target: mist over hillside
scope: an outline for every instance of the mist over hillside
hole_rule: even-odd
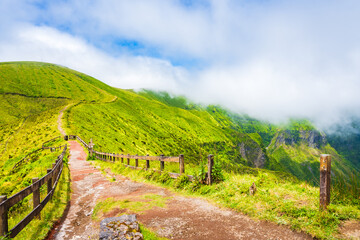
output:
[[[319,173],[319,155],[323,153],[332,154],[334,160],[333,173],[340,178],[350,176],[359,164],[358,158],[353,157],[357,153],[355,141],[349,146],[347,138],[327,136],[325,132],[319,130],[311,121],[304,119],[290,119],[287,123],[278,124],[258,119],[248,115],[235,113],[219,105],[205,105],[197,104],[185,97],[173,95],[168,93],[148,90],[136,91],[113,88],[91,77],[73,70],[52,64],[33,62],[9,62],[0,64],[0,73],[4,80],[0,85],[0,92],[7,101],[3,103],[4,114],[0,115],[3,129],[12,128],[8,119],[15,119],[21,120],[32,114],[42,114],[41,111],[24,113],[14,116],[11,109],[18,105],[21,97],[22,104],[34,98],[42,99],[43,103],[49,99],[59,99],[56,108],[66,103],[74,104],[65,115],[67,132],[79,135],[85,139],[93,139],[97,144],[95,148],[105,151],[157,155],[173,155],[184,154],[189,163],[196,165],[206,156],[212,152],[228,171],[236,171],[244,166],[286,172],[316,185]],[[20,96],[10,98],[9,93]]]

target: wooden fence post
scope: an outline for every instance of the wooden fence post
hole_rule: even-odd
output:
[[[321,154],[320,157],[320,209],[325,211],[330,202],[330,194],[331,174],[331,155],[327,154]]]
[[[49,178],[48,182],[47,183],[47,194],[49,194],[51,192],[52,188],[52,178]],[[52,170],[53,169],[47,169],[47,173],[50,173]]]
[[[123,165],[124,161],[124,158],[122,156],[121,158],[121,162]]]
[[[115,162],[115,153],[113,153],[113,162]]]
[[[210,185],[212,184],[212,170],[214,163],[214,157],[211,153],[209,156],[208,154],[208,169],[207,184]]]
[[[0,237],[6,235],[8,232],[8,213],[7,204],[3,204],[0,208]],[[1,197],[0,195],[0,204],[8,199],[6,195],[2,195]]]
[[[146,160],[146,169],[149,169],[150,167],[150,160]],[[148,154],[145,156],[147,157],[150,155]]]
[[[57,164],[53,163],[52,165],[52,169],[55,171],[53,171],[52,182],[54,184],[56,180],[56,176],[55,165]]]
[[[160,171],[163,171],[164,169],[164,164],[163,157],[164,159],[164,154],[161,154],[160,157],[161,158],[160,163]]]
[[[40,187],[36,188],[38,189],[34,189],[33,194],[33,209],[35,209],[40,203]],[[39,178],[32,178],[32,182],[33,184],[39,180]],[[36,219],[41,219],[41,215],[40,213],[34,217],[38,218]]]
[[[127,160],[127,164],[129,167],[130,163],[130,157],[129,159],[130,154],[126,155],[128,156]]]
[[[138,165],[138,159],[135,159],[135,166],[137,169]],[[138,154],[135,155],[138,156]]]
[[[185,172],[184,159],[184,155],[182,154],[180,155],[179,156],[179,162],[180,174],[184,174]]]
[[[93,155],[93,149],[94,145],[91,137],[89,144],[88,143],[89,149],[89,154],[91,158]]]

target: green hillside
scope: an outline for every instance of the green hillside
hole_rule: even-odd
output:
[[[351,163],[342,157],[327,143],[322,143],[321,134],[308,121],[294,121],[286,126],[277,126],[259,121],[248,116],[241,116],[230,112],[218,106],[199,106],[182,97],[172,97],[166,93],[158,93],[147,90],[137,93],[125,90],[118,90],[112,94],[118,97],[116,101],[111,103],[83,104],[73,107],[68,113],[68,132],[75,133],[87,139],[92,139],[97,144],[94,148],[102,151],[139,154],[161,155],[159,154],[174,155],[184,154],[187,162],[196,165],[209,154],[214,154],[223,163],[223,167],[229,170],[235,170],[242,165],[253,167],[267,168],[273,170],[288,172],[301,179],[317,184],[319,173],[319,156],[323,153],[332,153],[334,160],[333,171],[336,176],[347,176],[351,174],[353,168]]]
[[[34,97],[49,98],[66,98],[75,100],[94,101],[98,101],[102,102],[111,101],[113,98],[110,93],[103,89],[109,89],[108,86],[93,78],[79,72],[67,68],[52,64],[35,62],[8,62],[4,63],[0,63],[0,94],[16,94]]]
[[[0,150],[3,146],[2,162],[6,161],[6,156],[21,158],[21,152],[28,151],[29,142],[15,137],[22,123],[45,114],[53,116],[51,132],[43,131],[38,138],[37,146],[49,136],[56,135],[56,115],[61,107],[72,104],[71,108],[65,113],[64,122],[68,134],[77,134],[87,140],[93,138],[97,150],[126,153],[157,155],[161,154],[170,155],[184,154],[187,162],[196,165],[209,154],[215,154],[225,169],[234,170],[243,165],[287,172],[301,179],[316,183],[319,173],[318,161],[320,153],[331,153],[335,160],[333,169],[335,176],[349,176],[353,170],[353,163],[342,157],[326,141],[326,136],[319,132],[307,121],[292,120],[288,125],[278,126],[257,120],[249,116],[235,114],[219,106],[204,106],[198,105],[181,96],[172,96],[168,93],[145,90],[138,92],[113,88],[91,77],[67,68],[52,64],[32,62],[13,62],[9,63],[0,63],[0,94],[1,102],[0,125],[3,132]],[[20,142],[17,148],[18,152],[8,147],[11,141]]]

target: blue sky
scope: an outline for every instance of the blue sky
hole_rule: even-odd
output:
[[[322,126],[328,126],[334,123],[346,121],[348,115],[360,117],[360,34],[358,30],[360,2],[356,0],[320,0],[316,1],[304,0],[208,0],[191,1],[185,0],[75,0],[53,1],[27,0],[0,0],[0,61],[29,60],[51,62],[66,66],[93,76],[115,87],[136,89],[147,88],[185,95],[194,100],[206,104],[221,104],[234,111],[273,121],[284,121],[289,117],[304,117],[312,119]]]
[[[79,25],[72,23],[72,19],[59,19],[57,14],[49,13],[54,11],[52,9],[59,5],[71,8],[71,1],[59,1],[51,2],[43,0],[33,1],[33,6],[37,9],[37,13],[31,23],[37,26],[47,26],[55,28],[60,31],[79,36],[96,47],[115,57],[116,57],[125,53],[135,56],[146,56],[154,58],[168,60],[173,66],[182,66],[188,69],[202,68],[207,65],[208,60],[197,56],[193,56],[186,52],[178,51],[170,53],[166,51],[166,46],[154,43],[146,39],[140,39],[135,36],[131,37],[125,36],[111,32],[106,32],[94,35],[93,33],[86,31],[81,31],[78,29]],[[172,2],[179,8],[181,8],[186,11],[200,10],[205,12],[210,10],[211,5],[209,1],[197,0],[181,0]],[[76,21],[82,22],[89,27],[96,24],[97,19],[84,15],[79,17]]]

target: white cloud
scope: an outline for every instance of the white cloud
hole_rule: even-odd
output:
[[[113,86],[124,88],[151,88],[185,94],[191,98],[204,103],[219,103],[235,111],[247,113],[263,119],[281,121],[289,117],[306,117],[314,119],[320,126],[328,126],[336,122],[343,122],[349,115],[360,117],[360,32],[356,30],[360,21],[360,2],[355,0],[285,1],[280,0],[258,1],[213,0],[206,6],[185,7],[175,0],[91,1],[82,0],[50,2],[45,10],[34,7],[29,1],[4,1],[0,7],[0,19],[7,24],[0,24],[1,35],[0,42],[0,60],[32,60],[53,62],[73,68],[93,76]],[[120,49],[114,54],[109,53],[109,49],[103,50],[95,46],[112,45],[104,40],[109,36],[121,39],[135,40],[158,50],[163,56],[164,60],[149,56],[134,56]],[[201,69],[175,67],[167,59],[183,57],[198,60],[204,65]],[[16,9],[21,9],[14,14],[6,9]],[[68,34],[54,28],[67,29]],[[34,22],[41,22],[40,26],[35,26]]]
[[[146,57],[123,56],[118,58],[110,56],[89,44],[83,40],[49,27],[39,27],[27,25],[17,25],[15,29],[6,41],[0,41],[0,61],[39,61],[55,63],[66,66],[85,73],[104,81],[110,85],[125,88],[143,88],[168,89],[171,91],[176,91],[179,79],[184,79],[186,72],[179,67],[174,67],[167,61]]]

